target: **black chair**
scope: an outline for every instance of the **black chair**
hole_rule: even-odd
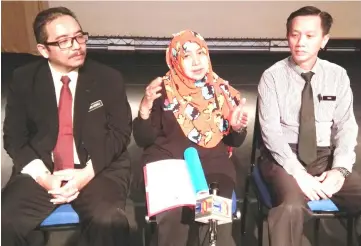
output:
[[[257,165],[260,157],[260,148],[262,145],[262,139],[260,125],[258,115],[258,101],[257,99],[255,118],[253,138],[252,142],[251,161],[250,170],[247,177],[245,187],[245,196],[243,202],[241,225],[241,231],[243,238],[246,232],[246,219],[249,202],[250,186],[252,186],[257,199],[258,214],[256,219],[258,228],[258,245],[262,246],[263,242],[263,223],[268,214],[269,209],[272,208],[271,198],[266,184],[263,180],[259,169]],[[353,228],[354,220],[356,215],[339,211],[338,209],[331,200],[323,200],[321,201],[317,201],[309,202],[308,207],[309,205],[312,216],[315,220],[314,229],[314,245],[319,246],[319,235],[320,219],[347,219],[347,246],[352,246],[353,242]]]

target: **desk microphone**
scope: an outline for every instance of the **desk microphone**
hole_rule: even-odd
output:
[[[219,196],[219,192],[218,183],[210,183],[210,195],[206,196],[202,198],[198,198],[196,202],[195,213],[195,221],[202,223],[209,224],[209,246],[216,246],[217,234],[217,227],[219,224],[232,223],[232,203],[231,199],[229,199]]]
[[[197,150],[192,147],[185,149],[184,156],[185,160],[189,173],[190,178],[193,185],[196,196],[195,217],[195,221],[202,223],[209,224],[209,241],[211,246],[215,246],[217,237],[217,225],[221,224],[230,223],[232,222],[232,200],[224,197],[219,196],[219,188],[218,183],[211,183],[209,188],[207,183]]]
[[[203,223],[208,223],[212,220],[216,220],[218,224],[232,223],[232,200],[221,196],[219,196],[218,189],[218,183],[211,183],[210,188],[210,194],[201,196],[197,198],[195,210],[195,221]]]

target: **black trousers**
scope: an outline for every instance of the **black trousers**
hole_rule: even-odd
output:
[[[262,175],[271,192],[272,202],[274,207],[269,211],[268,220],[268,227],[270,238],[270,246],[302,246],[303,224],[310,216],[307,206],[308,201],[298,185],[295,179],[286,172],[272,157],[267,151],[263,151],[259,165]],[[344,184],[340,191],[333,195],[331,199],[339,208],[350,212],[355,213],[361,210],[361,178],[358,173],[353,172],[346,179]],[[307,171],[313,176],[317,176],[326,171],[331,169],[332,165],[333,157],[331,149],[327,147],[318,147],[317,160],[306,167]],[[296,153],[296,146],[291,146],[292,150]]]
[[[127,162],[124,169],[105,169],[91,180],[81,191],[78,197],[71,203],[74,209],[79,215],[81,223],[81,234],[78,243],[79,246],[128,246],[129,226],[128,221],[124,211],[129,185],[130,169]],[[2,221],[1,231],[2,245],[11,246],[18,246],[27,245],[26,236],[40,224],[57,206],[50,202],[51,196],[27,174],[18,174],[10,178],[2,193],[1,217]]]
[[[152,240],[152,246],[194,246],[209,245],[208,230],[208,225],[195,222],[194,219],[194,210],[187,207],[182,207],[166,211],[156,216],[157,224],[157,234]],[[206,175],[207,183],[217,182],[219,185],[219,195],[231,199],[234,188],[234,181],[229,177],[222,174],[209,174],[211,175]],[[224,245],[222,242],[222,238],[231,236],[231,232],[227,231],[227,227],[220,225],[217,232],[217,243],[220,245]]]

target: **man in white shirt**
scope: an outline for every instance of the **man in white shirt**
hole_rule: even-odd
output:
[[[329,33],[332,23],[332,16],[314,7],[308,6],[300,9],[292,13],[287,20],[287,34],[291,56],[275,64],[264,72],[258,86],[259,98],[259,118],[264,146],[259,164],[262,175],[271,191],[273,207],[269,213],[268,219],[270,242],[272,246],[301,246],[304,218],[308,210],[306,203],[310,200],[331,199],[341,208],[353,213],[361,211],[361,177],[351,170],[355,162],[355,150],[358,129],[353,110],[353,97],[348,76],[345,69],[333,63],[318,58],[318,51],[326,45],[329,39]]]
[[[111,246],[128,245],[129,225],[124,211],[130,178],[130,162],[127,150],[132,129],[131,113],[121,75],[118,71],[86,58],[86,43],[88,36],[82,29],[74,14],[66,8],[60,7],[48,9],[39,13],[36,18],[33,26],[39,52],[45,58],[20,68],[16,70],[8,93],[4,129],[4,147],[14,162],[12,175],[2,194],[2,243],[9,246],[26,245],[26,236],[34,229],[60,204],[71,203],[80,218],[82,230],[78,245],[104,245]]]

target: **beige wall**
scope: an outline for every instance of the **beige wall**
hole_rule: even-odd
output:
[[[285,32],[285,21],[291,12],[305,5],[313,5],[331,13],[335,20],[334,25],[331,31],[334,38],[361,38],[361,1],[327,1],[315,2],[311,1],[265,2],[255,1],[251,2],[239,1],[228,2],[214,1],[188,1],[184,2],[166,1],[111,1],[107,2],[85,1],[49,1],[49,6],[65,6],[71,9],[76,13],[82,24],[84,29],[88,31],[93,35],[120,35],[143,36],[164,36],[169,37],[171,34],[187,28],[200,32],[204,37],[271,38],[284,38]]]
[[[48,1],[1,1],[1,51],[4,52],[27,53],[38,54],[36,47],[36,42],[35,38],[33,34],[32,24],[38,12],[44,9],[48,8]]]

